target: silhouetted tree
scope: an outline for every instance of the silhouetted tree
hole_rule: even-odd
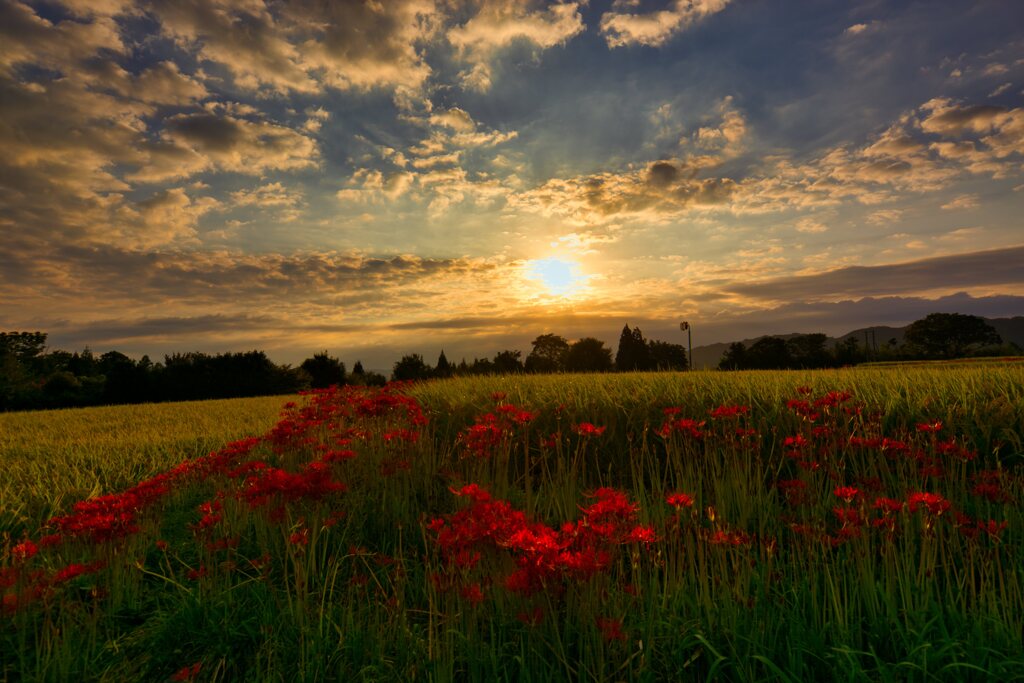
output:
[[[450,377],[453,373],[453,369],[445,355],[443,349],[440,353],[434,372],[435,376],[443,378]]]
[[[913,350],[930,357],[956,358],[981,347],[1001,344],[1002,340],[997,332],[982,318],[974,315],[933,313],[911,324],[904,334],[905,343]]]
[[[411,354],[404,356],[394,364],[392,372],[392,380],[402,381],[403,380],[419,380],[428,379],[432,373],[432,369],[424,361],[422,355],[418,354]]]
[[[719,369],[728,370],[737,370],[746,369],[747,365],[747,350],[745,345],[741,342],[732,342],[729,346],[718,364]]]
[[[508,374],[521,373],[524,368],[521,358],[521,352],[517,350],[503,350],[496,354],[493,360],[494,371],[500,374]]]
[[[532,343],[533,348],[525,361],[525,368],[527,372],[538,373],[551,373],[563,371],[565,367],[565,359],[569,349],[569,343],[565,338],[554,334],[545,334],[537,337]]]
[[[786,341],[786,347],[791,360],[789,367],[804,368],[815,368],[826,367],[831,361],[826,345],[828,337],[823,333],[814,333],[812,334],[798,335]]]
[[[469,368],[469,374],[474,375],[481,375],[492,374],[495,372],[494,363],[488,358],[475,358]]]
[[[615,368],[620,371],[640,371],[652,369],[652,365],[649,348],[639,328],[630,329],[627,323],[620,334],[619,344],[615,359]]]
[[[778,337],[767,336],[759,339],[750,346],[746,354],[748,368],[757,369],[784,369],[791,366],[792,360],[785,340]]]
[[[604,342],[593,337],[586,337],[575,342],[570,346],[565,363],[566,369],[571,372],[604,372],[613,370],[611,350],[604,346]]]
[[[687,353],[686,349],[683,345],[656,340],[649,340],[647,346],[650,362],[650,369],[659,370],[688,370]]]
[[[311,358],[306,358],[299,367],[309,375],[311,388],[326,388],[333,385],[342,386],[346,384],[346,369],[343,362],[337,358],[330,356],[326,350],[316,354]]]
[[[365,374],[364,368],[360,360],[357,360],[354,365],[351,372],[352,375],[361,375]]]

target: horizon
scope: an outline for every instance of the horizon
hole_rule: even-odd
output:
[[[124,0],[0,4],[0,138],[7,153],[0,160],[0,329],[46,331],[50,347],[112,349],[134,356],[255,349],[292,366],[320,351],[381,371],[409,352],[433,362],[442,349],[452,362],[514,348],[526,354],[537,334],[600,338],[613,349],[623,324],[640,328],[646,338],[686,344],[678,322],[692,323],[694,348],[766,335],[821,332],[834,336],[868,326],[902,326],[935,311],[999,318],[1024,315],[1024,33],[1024,4],[1006,0],[970,4],[802,2],[779,8],[755,0],[512,2],[265,3],[255,0],[147,4]]]

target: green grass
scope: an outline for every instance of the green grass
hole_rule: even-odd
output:
[[[239,446],[176,478],[151,502],[135,502],[137,531],[113,542],[71,539],[25,560],[19,533],[4,543],[0,573],[6,620],[0,628],[0,680],[164,680],[198,663],[196,680],[799,681],[903,681],[1020,680],[1024,675],[1020,614],[1024,613],[1024,365],[847,369],[838,371],[530,376],[460,379],[418,385],[406,390],[429,420],[420,426],[405,399],[363,395],[338,396],[307,413],[291,412],[270,441]],[[63,478],[61,464],[90,459],[113,484],[103,492],[125,488],[181,460],[181,450],[161,463],[156,435],[123,448],[111,428],[95,428],[95,447],[82,437],[34,485],[25,471],[35,439],[26,425],[45,425],[46,414],[7,415],[0,458],[34,502],[62,512],[83,495],[73,469]],[[279,407],[220,401],[224,411],[210,423],[225,440],[270,427]],[[854,398],[823,403],[813,423],[785,403],[822,398],[830,391],[849,391]],[[699,439],[665,421],[669,407],[703,425]],[[131,435],[165,433],[136,413],[124,422]],[[55,578],[62,566],[105,562],[66,583]],[[725,403],[749,406],[750,414],[714,419],[708,411]],[[951,507],[911,509],[908,502],[924,491]],[[469,482],[490,491],[490,501],[454,495]],[[543,578],[540,584],[507,584],[524,566]],[[664,501],[672,491],[692,495],[694,506],[674,508]],[[531,411],[520,426],[498,409],[509,404]],[[885,515],[872,504],[879,495],[899,500],[899,510]],[[495,437],[475,456],[470,426]],[[323,490],[318,471],[348,485],[345,492]],[[571,556],[544,555],[544,532]],[[605,428],[599,436],[579,436],[581,421]],[[847,504],[833,490],[841,485],[861,490]],[[779,481],[802,483],[802,498],[779,487]],[[628,539],[640,528],[657,535],[653,542]],[[594,497],[601,486],[614,488],[621,499]],[[987,498],[973,488],[988,481],[999,482]],[[306,479],[298,480],[268,473],[277,466]],[[258,460],[267,464],[242,474],[238,466]],[[131,455],[151,443],[141,466]],[[882,435],[906,445],[878,447]],[[93,430],[90,419],[64,432]],[[7,488],[3,500],[18,500],[19,489]],[[917,428],[942,422],[937,433]],[[799,435],[808,445],[784,445]],[[877,445],[857,446],[851,435]]]

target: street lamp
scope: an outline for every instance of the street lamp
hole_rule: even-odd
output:
[[[692,349],[692,345],[691,328],[689,322],[684,321],[680,323],[680,331],[687,331],[688,341],[688,369],[693,370]]]

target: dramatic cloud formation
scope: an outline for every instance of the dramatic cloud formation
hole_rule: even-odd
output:
[[[998,296],[1022,295],[1020,202],[1024,179],[1024,46],[1017,35],[1024,19],[1021,3],[987,0],[971,10],[935,12],[925,4],[771,6],[722,0],[410,0],[345,2],[238,0],[51,0],[0,0],[0,317],[6,328],[50,330],[56,343],[122,348],[133,353],[259,347],[295,363],[316,349],[360,349],[378,359],[412,350],[435,355],[437,345],[485,355],[545,332],[613,338],[626,320],[669,333],[680,315],[705,328],[750,337],[777,319],[837,324],[840,299],[918,302],[885,309],[905,317],[956,291],[967,313]],[[536,263],[557,263],[573,274],[574,286],[559,288],[536,276]]]
[[[729,4],[729,0],[675,0],[669,8],[645,13],[625,13],[613,11],[601,15],[600,26],[610,48],[634,45],[659,46],[690,25],[722,10]],[[627,7],[639,3],[625,2],[617,2],[613,7],[617,10],[620,6]]]

